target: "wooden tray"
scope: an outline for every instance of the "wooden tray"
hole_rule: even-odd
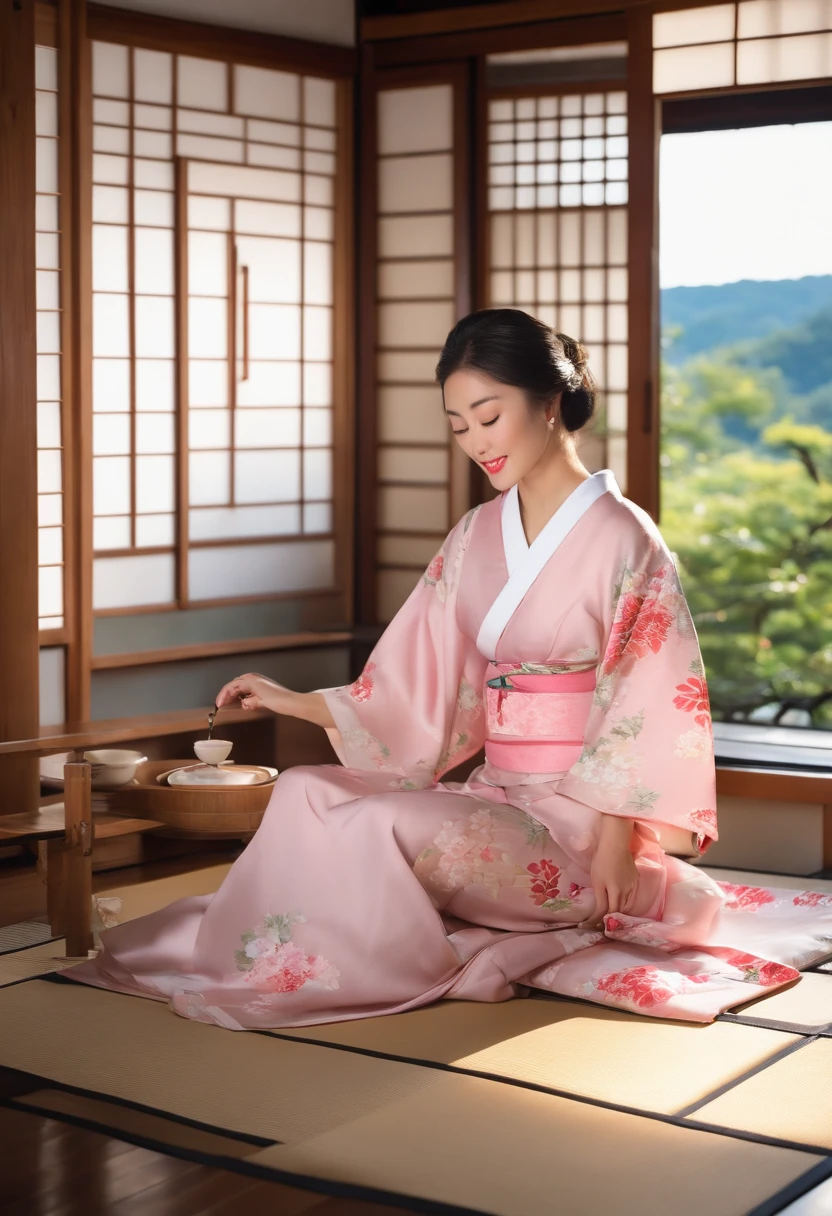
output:
[[[172,787],[158,784],[157,777],[176,768],[191,764],[191,760],[175,761],[169,759],[149,761],[139,766],[134,781],[126,785],[95,791],[96,802],[106,801],[108,810],[154,820],[169,829],[167,834],[179,836],[220,837],[238,838],[256,831],[270,799],[276,778],[260,785],[234,786]]]

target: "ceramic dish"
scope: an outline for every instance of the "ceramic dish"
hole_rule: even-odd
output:
[[[156,779],[158,783],[174,787],[207,787],[253,785],[267,784],[277,777],[277,770],[266,766],[230,766],[195,765],[176,769],[159,775]]]

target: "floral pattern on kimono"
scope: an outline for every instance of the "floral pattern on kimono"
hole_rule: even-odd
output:
[[[651,521],[644,517],[644,527],[630,533],[614,584],[607,622],[606,648],[598,668],[596,691],[585,734],[583,752],[561,783],[557,791],[604,813],[687,828],[697,836],[701,852],[717,837],[715,776],[712,736],[706,688],[696,634],[671,556]],[[661,689],[670,690],[665,703],[661,704]]]
[[[347,687],[322,690],[337,729],[327,731],[338,756],[347,767],[397,772],[403,780],[399,788],[411,790],[433,786],[446,772],[481,749],[485,736],[485,718],[481,694],[486,664],[456,627],[455,614],[460,572],[477,512],[476,507],[454,528],[397,616],[395,628],[389,628],[378,642],[358,681]],[[406,675],[415,665],[425,677],[413,688]]]

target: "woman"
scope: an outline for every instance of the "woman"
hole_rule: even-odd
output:
[[[81,981],[170,1001],[176,1013],[233,1028],[296,1026],[401,1011],[444,997],[503,1001],[528,985],[659,1016],[698,1021],[799,977],[795,968],[832,951],[832,896],[727,886],[662,850],[662,838],[697,854],[716,838],[715,779],[707,695],[696,637],[670,555],[650,518],[622,497],[610,472],[590,475],[577,456],[574,435],[592,415],[594,395],[583,346],[517,310],[486,310],[462,319],[449,336],[437,368],[445,412],[459,447],[485,470],[499,496],[458,522],[353,685],[311,693],[294,693],[259,675],[244,675],[222,688],[217,702],[297,716],[325,727],[343,766],[292,768],[280,775],[261,827],[214,896],[186,898],[157,913],[103,932],[99,957],[66,973]],[[441,783],[442,776],[484,746],[487,761],[462,784]]]

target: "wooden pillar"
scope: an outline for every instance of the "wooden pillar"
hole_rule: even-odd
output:
[[[65,845],[63,871],[63,882],[65,906],[66,952],[69,957],[86,956],[93,945],[91,924],[93,831],[91,785],[91,766],[85,762],[73,762],[64,765],[65,821]]]
[[[35,0],[0,0],[0,216],[0,424],[0,742],[37,735],[39,721],[38,585],[35,232]],[[31,811],[37,808],[39,791],[37,755],[20,755],[0,759],[0,814]]]
[[[652,82],[652,13],[648,5],[628,10],[629,69],[628,76],[629,183],[628,233],[629,305],[627,496],[657,519],[659,514],[660,395],[658,233],[658,163],[661,122],[660,104],[654,96]]]

